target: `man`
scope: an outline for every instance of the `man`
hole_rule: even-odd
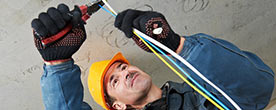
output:
[[[147,51],[149,50],[133,35],[130,28],[134,27],[156,39],[171,49],[175,51],[197,68],[210,80],[216,84],[229,95],[244,109],[263,109],[268,103],[272,93],[274,82],[274,74],[271,69],[262,62],[258,57],[251,53],[240,50],[233,45],[223,40],[213,38],[204,34],[199,34],[188,37],[181,37],[173,32],[165,19],[160,13],[154,12],[145,12],[133,10],[127,10],[116,16],[115,26],[124,32],[127,37],[133,38],[138,45]],[[34,32],[35,45],[43,58],[45,62],[44,67],[44,73],[41,79],[41,83],[44,105],[47,110],[90,110],[91,108],[87,103],[83,102],[83,89],[80,78],[80,70],[78,66],[74,64],[72,56],[80,47],[86,38],[85,28],[81,19],[81,12],[77,6],[72,12],[66,5],[62,4],[55,8],[49,8],[47,13],[41,13],[38,18],[32,21],[32,25]],[[150,76],[138,68],[129,64],[129,62],[119,53],[111,60],[103,61],[92,64],[88,81],[89,89],[95,101],[106,109],[151,109],[160,110],[167,109],[171,110],[178,109],[214,109],[216,108],[184,83],[182,84],[171,82],[166,83],[161,89],[152,83]],[[72,24],[74,28],[61,39],[46,47],[42,45],[41,40],[57,34],[68,24]],[[230,108],[234,108],[219,93],[201,80],[188,69],[186,70],[207,89]],[[163,32],[157,35],[153,34],[152,30],[162,26]],[[184,69],[186,66],[181,65]]]
[[[261,59],[254,54],[246,51],[242,51],[232,44],[224,40],[214,38],[205,34],[199,34],[181,37],[172,31],[165,18],[162,14],[156,12],[132,10],[127,10],[117,15],[114,26],[123,31],[128,38],[132,38],[140,48],[150,52],[148,48],[133,34],[132,29],[133,27],[137,29],[162,43],[177,53],[189,62],[211,81],[213,82],[225,92],[243,109],[247,110],[260,109],[264,109],[269,102],[274,86],[274,73],[270,68],[261,61]],[[160,89],[155,86],[151,81],[151,78],[138,68],[129,64],[129,63],[121,54],[117,54],[110,60],[93,63],[90,69],[90,75],[88,78],[89,89],[95,101],[106,109],[148,109],[163,110],[167,109],[172,110],[192,110],[196,109],[205,110],[207,109],[212,110],[217,108],[197,93],[186,84],[185,83],[181,84],[173,82],[168,82]],[[197,76],[189,69],[179,61],[177,61],[179,65],[183,67],[186,71],[204,87],[227,106],[231,109],[235,109],[220,93]],[[158,34],[153,33],[153,29],[162,28],[162,32]]]

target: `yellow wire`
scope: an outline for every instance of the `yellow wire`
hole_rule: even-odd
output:
[[[142,39],[134,30],[133,32],[134,34],[141,39],[144,44],[152,51],[153,51],[154,54],[164,63],[173,71],[183,80],[196,91],[208,100],[218,108],[218,109],[223,110],[224,110],[223,108],[212,99],[209,97],[204,93],[196,87],[184,77],[177,71],[165,60],[151,47],[148,43],[143,40],[145,39]]]

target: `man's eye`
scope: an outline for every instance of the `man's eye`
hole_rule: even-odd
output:
[[[113,85],[114,88],[118,82],[118,80],[116,79],[114,80],[112,85]]]
[[[124,65],[122,68],[122,70],[125,70],[127,66],[128,65]]]

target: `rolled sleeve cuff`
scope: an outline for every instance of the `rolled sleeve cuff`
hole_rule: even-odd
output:
[[[44,64],[44,66],[43,66],[45,71],[47,71],[47,73],[55,73],[57,71],[61,71],[69,68],[73,68],[74,66],[74,60],[73,59],[66,62],[60,63],[62,64],[52,65],[48,65]]]

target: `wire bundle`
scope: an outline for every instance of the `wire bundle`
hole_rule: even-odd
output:
[[[241,110],[241,108],[224,92],[214,84],[210,81],[195,68],[188,62],[180,56],[170,49],[157,41],[146,35],[138,30],[134,28],[133,27],[133,32],[136,36],[140,38],[145,45],[164,63],[173,71],[183,80],[196,91],[208,100],[213,104],[219,109],[224,110],[229,110],[229,108],[227,107],[220,101],[215,97],[208,91],[199,84],[189,75],[178,65],[168,56],[161,50],[158,48],[159,46],[161,48],[169,53],[174,57],[180,61],[188,67],[194,72],[201,78],[213,87],[223,95],[237,110]],[[202,90],[200,90],[196,87],[188,80],[174,68],[165,60],[153,49],[154,48],[158,51],[163,55],[179,69],[185,75],[197,86]],[[106,0],[102,0],[105,4],[110,10],[110,11],[100,5],[99,6],[104,10],[111,14],[112,16],[116,17],[117,14],[112,7],[108,4]],[[151,43],[154,43],[155,45],[154,45]],[[201,92],[204,91],[205,93]],[[158,46],[158,47],[155,46],[156,45]]]

